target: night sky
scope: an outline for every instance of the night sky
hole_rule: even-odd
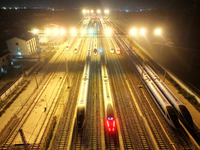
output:
[[[64,8],[89,8],[93,7],[97,8],[100,7],[104,8],[107,7],[113,9],[133,9],[144,8],[148,9],[161,8],[172,8],[187,7],[192,5],[192,0],[0,0],[0,5],[1,7],[5,6],[18,7],[25,7],[23,6],[30,7],[45,7]],[[195,0],[193,1],[197,1],[199,0]]]

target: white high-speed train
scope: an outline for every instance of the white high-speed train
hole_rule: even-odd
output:
[[[193,127],[193,121],[191,116],[188,110],[185,106],[171,91],[165,84],[158,76],[149,66],[145,65],[144,67],[146,71],[151,78],[163,94],[171,104],[174,108],[180,120],[185,124],[190,125],[188,126]]]

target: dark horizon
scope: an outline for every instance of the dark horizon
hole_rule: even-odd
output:
[[[0,6],[3,7],[41,7],[66,8],[101,8],[120,9],[136,10],[137,9],[163,9],[161,8],[168,9],[175,9],[195,7],[195,5],[199,5],[199,2],[195,1],[181,0],[161,0],[163,1],[157,0],[148,0],[150,1],[142,0],[93,0],[81,0],[83,1],[77,0],[72,1],[56,0],[42,0],[44,1],[37,0],[33,1],[23,0],[17,0],[14,2],[11,0],[1,0],[0,2]]]

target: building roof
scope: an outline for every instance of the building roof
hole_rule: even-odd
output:
[[[8,49],[4,49],[6,50],[0,50],[0,57],[1,57],[9,53]]]
[[[14,38],[17,38],[27,41],[35,37],[34,36],[32,33],[27,33],[25,34],[23,33],[21,34],[11,38],[8,40],[6,41],[8,41]]]
[[[23,33],[20,35],[15,37],[18,37],[19,38],[27,41],[35,37],[34,36],[32,33],[26,32],[28,33]]]

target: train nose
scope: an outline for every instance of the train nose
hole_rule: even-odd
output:
[[[107,125],[108,131],[111,135],[112,134],[116,132],[116,123],[114,119],[110,120],[109,118],[106,123]]]
[[[85,121],[85,107],[79,107],[77,111],[77,125],[79,129],[82,129],[83,126]]]

